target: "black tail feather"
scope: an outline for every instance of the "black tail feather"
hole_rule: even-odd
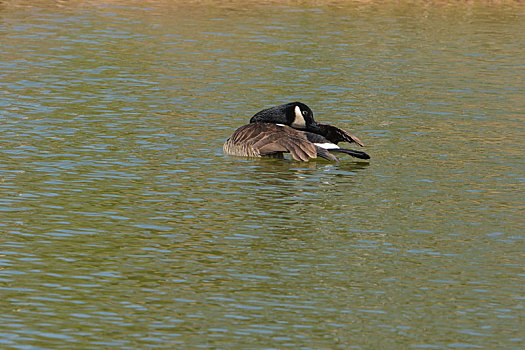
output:
[[[344,153],[357,158],[362,159],[370,159],[370,157],[367,153],[360,151],[348,149],[344,149],[340,148],[338,149],[330,149],[331,152],[337,152]]]

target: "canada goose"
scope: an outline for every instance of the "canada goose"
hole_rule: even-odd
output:
[[[360,159],[370,159],[369,155],[361,151],[339,148],[336,143],[343,142],[354,142],[361,146],[365,145],[355,136],[343,130],[329,124],[319,123],[314,120],[312,110],[306,105],[300,102],[293,102],[261,110],[250,119],[250,123],[240,127],[224,142],[223,151],[227,154],[240,156],[263,157],[261,156],[282,157],[284,153],[290,153],[295,160],[307,161],[318,156],[334,162],[340,160],[330,152],[344,153]]]

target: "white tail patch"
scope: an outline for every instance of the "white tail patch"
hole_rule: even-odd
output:
[[[295,118],[293,123],[291,125],[292,127],[297,128],[305,128],[306,126],[306,122],[302,114],[302,112],[299,106],[296,106],[294,110],[295,114]]]
[[[332,143],[315,143],[315,145],[328,150],[331,149],[338,149],[341,148],[337,145]]]
[[[275,125],[283,127],[286,125],[278,123]]]

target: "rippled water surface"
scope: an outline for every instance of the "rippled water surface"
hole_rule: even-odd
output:
[[[518,349],[524,346],[524,120],[525,5],[511,2],[281,2],[7,1],[0,3],[0,283],[0,348],[26,349],[116,348],[121,349],[174,348],[407,349]],[[340,164],[232,157],[222,154],[222,142],[259,109],[295,100],[308,103],[317,119],[350,130],[363,140],[372,158],[368,163],[345,157]]]

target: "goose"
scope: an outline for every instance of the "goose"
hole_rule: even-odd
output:
[[[251,118],[249,123],[238,128],[226,141],[223,146],[223,152],[230,155],[254,157],[277,157],[282,158],[284,153],[290,153],[293,159],[300,161],[306,161],[320,157],[332,161],[339,162],[338,158],[332,153],[343,153],[361,159],[370,159],[369,155],[362,151],[340,148],[337,144],[341,142],[355,143],[361,146],[365,146],[357,137],[337,127],[324,123],[316,122],[313,117],[313,112],[306,104],[299,102],[291,102],[259,111]]]

